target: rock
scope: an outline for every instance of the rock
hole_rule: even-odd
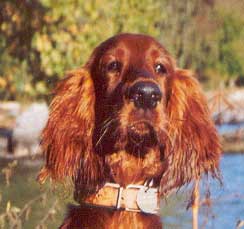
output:
[[[13,137],[16,144],[15,154],[34,154],[38,153],[39,149],[39,141],[40,135],[42,131],[45,126],[48,119],[48,108],[46,104],[44,103],[34,103],[31,105],[22,113],[16,118],[16,125],[14,128],[13,133]]]

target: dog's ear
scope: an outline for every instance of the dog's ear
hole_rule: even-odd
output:
[[[93,81],[87,68],[83,68],[69,72],[67,77],[58,84],[55,90],[55,95],[50,107],[50,113],[48,121],[41,138],[41,145],[46,157],[46,164],[39,174],[38,179],[42,183],[49,175],[52,179],[61,180],[65,177],[70,177],[74,180],[78,180],[85,185],[85,184],[96,183],[102,173],[102,168],[100,164],[100,160],[93,150],[92,142],[95,119],[94,109],[95,103],[95,97]]]
[[[202,174],[206,174],[211,173],[213,177],[219,178],[219,164],[221,149],[216,129],[211,119],[211,115],[207,106],[207,102],[205,98],[198,82],[192,77],[190,72],[186,70],[176,70],[175,75],[169,79],[169,90],[168,94],[167,113],[169,121],[168,128],[169,139],[166,143],[165,148],[165,157],[168,164],[167,168],[162,177],[161,182],[161,187],[162,193],[166,193],[174,188],[178,188],[184,184],[188,183],[194,179],[200,178]]]

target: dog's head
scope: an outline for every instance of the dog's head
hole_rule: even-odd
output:
[[[220,153],[220,146],[216,131],[210,117],[205,99],[197,82],[188,71],[177,69],[173,60],[165,48],[151,37],[137,34],[120,34],[105,41],[96,48],[83,68],[72,72],[57,86],[55,96],[51,105],[50,117],[42,137],[42,145],[47,157],[46,166],[39,176],[42,181],[48,174],[57,179],[61,179],[65,176],[71,176],[86,186],[95,185],[104,179],[105,174],[104,157],[110,153],[123,150],[136,157],[143,157],[152,149],[161,153],[160,159],[164,165],[161,176],[162,194],[173,188],[179,187],[193,179],[199,178],[201,174],[211,172],[215,177],[217,175]]]
[[[92,78],[94,83],[96,102],[95,108],[96,112],[96,133],[94,137],[94,144],[104,151],[110,151],[127,147],[128,150],[132,150],[136,147],[147,147],[158,143],[158,138],[166,127],[167,121],[166,112],[167,96],[169,92],[167,89],[168,78],[174,74],[175,69],[173,60],[162,46],[151,37],[142,35],[122,34],[109,39],[96,48],[90,60],[86,66],[90,69]],[[115,149],[110,148],[115,146]]]

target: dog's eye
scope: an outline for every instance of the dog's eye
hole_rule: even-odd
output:
[[[159,63],[155,65],[155,72],[158,74],[166,74],[167,72],[167,70],[164,65],[161,64]]]
[[[107,65],[107,71],[112,72],[120,72],[122,65],[120,62],[116,61],[113,61]]]

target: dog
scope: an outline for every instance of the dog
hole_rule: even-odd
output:
[[[69,208],[69,212],[60,228],[162,228],[162,223],[158,215],[159,203],[160,198],[166,197],[173,190],[209,174],[218,179],[220,175],[219,164],[221,153],[221,148],[215,127],[211,119],[206,100],[198,83],[190,71],[177,68],[174,60],[165,48],[153,38],[147,35],[126,33],[117,35],[101,43],[93,52],[84,67],[70,72],[56,87],[49,118],[42,135],[42,144],[47,162],[40,172],[38,179],[43,183],[47,177],[59,181],[64,181],[65,177],[71,177],[75,187],[75,200],[79,202],[79,206]]]

